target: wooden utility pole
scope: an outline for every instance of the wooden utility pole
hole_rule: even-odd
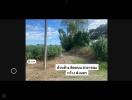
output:
[[[47,57],[47,20],[45,18],[45,28],[44,41],[44,69],[46,69],[46,65]]]

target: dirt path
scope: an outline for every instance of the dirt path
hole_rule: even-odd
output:
[[[46,81],[54,80],[52,81],[65,80],[106,80],[107,78],[107,72],[103,71],[105,72],[95,71],[91,71],[89,74],[91,75],[87,76],[65,76],[65,71],[56,71],[55,68],[55,64],[59,64],[70,63],[68,64],[77,63],[87,63],[86,59],[76,56],[65,54],[62,55],[64,56],[57,57],[52,60],[48,60],[47,62],[47,66],[46,70],[44,70],[43,65],[43,63],[41,62],[37,62],[37,64],[33,65],[28,65],[27,63],[26,68],[26,80],[37,81],[35,80],[39,81],[48,80]]]

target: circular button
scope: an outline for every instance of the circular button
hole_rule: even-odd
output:
[[[17,73],[17,69],[15,68],[11,68],[11,72],[12,74],[16,74]]]

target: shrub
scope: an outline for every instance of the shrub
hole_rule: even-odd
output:
[[[75,34],[73,41],[74,39],[74,47],[84,47],[89,45],[90,40],[88,32],[77,32],[79,33]]]
[[[26,59],[33,59],[32,53],[30,52],[26,52]]]
[[[94,52],[97,59],[105,61],[107,60],[107,48],[108,50],[107,45],[107,39],[102,37],[100,37],[96,42],[92,43],[91,47],[92,47]]]
[[[26,46],[26,59],[33,59],[33,58],[38,60],[42,60],[43,58],[43,52],[44,48],[43,50],[43,45],[30,45]]]
[[[56,45],[49,45],[47,51],[47,55],[48,57],[52,57],[59,56],[61,52],[61,47]]]
[[[75,35],[68,35],[64,32],[61,30],[59,30],[59,34],[60,32],[59,36],[61,43],[62,47],[67,51],[68,51],[75,47],[83,47],[88,46],[90,41],[89,34],[88,32],[84,32],[78,31],[80,32],[75,33]]]
[[[26,46],[26,59],[32,59],[43,60],[44,58],[43,59],[44,55],[44,46],[42,45],[30,45]],[[59,56],[61,52],[61,47],[56,45],[51,45],[47,46],[47,57],[52,57]]]
[[[71,49],[73,46],[73,39],[70,35],[62,34],[58,37],[60,37],[61,44],[63,48],[67,51],[71,50]]]

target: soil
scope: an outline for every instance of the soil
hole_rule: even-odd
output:
[[[94,80],[98,81],[99,79],[99,81],[103,80],[101,81],[107,80],[107,71],[89,71],[89,74],[91,75],[85,76],[67,76],[65,75],[65,71],[56,71],[55,68],[55,64],[67,64],[65,63],[71,64],[76,61],[80,61],[84,63],[85,61],[85,63],[89,63],[90,62],[85,58],[83,58],[78,56],[72,55],[70,55],[67,53],[63,54],[62,56],[53,58],[54,59],[47,60],[47,65],[46,69],[44,69],[43,64],[43,62],[41,61],[37,61],[37,63],[32,65],[30,64],[26,64],[26,80],[29,81],[52,81],[50,80],[55,81],[60,81],[60,80],[64,81],[69,80],[74,80],[72,81],[76,80],[77,82],[77,80],[81,81],[79,80],[92,81],[96,81]],[[89,61],[95,63],[94,62],[96,61]]]

